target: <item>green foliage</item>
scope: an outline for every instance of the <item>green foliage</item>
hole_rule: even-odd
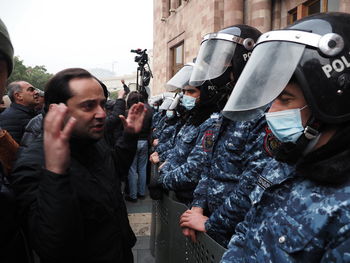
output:
[[[118,96],[118,91],[112,91],[111,93],[110,91],[109,98],[109,99],[116,100]]]
[[[21,80],[26,81],[33,85],[35,87],[39,89],[43,90],[46,83],[52,75],[52,74],[48,73],[46,68],[43,66],[27,67],[23,64],[23,60],[19,60],[21,59],[15,55],[14,62],[14,69],[8,81],[8,83]]]

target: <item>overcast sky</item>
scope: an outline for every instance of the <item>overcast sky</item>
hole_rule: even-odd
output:
[[[153,41],[153,0],[0,0],[0,17],[8,27],[16,55],[20,57],[26,66],[44,65],[51,74],[68,67],[103,68],[110,70],[114,69],[117,75],[126,74],[136,71],[137,65],[134,61],[135,54],[130,53],[130,49],[141,48],[152,49]]]

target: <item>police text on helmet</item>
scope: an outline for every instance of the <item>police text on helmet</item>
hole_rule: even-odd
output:
[[[329,78],[331,77],[331,73],[332,71],[341,72],[350,67],[350,65],[349,61],[345,56],[341,56],[340,59],[335,59],[331,64],[327,64],[321,67],[328,79]]]
[[[247,52],[249,53],[244,53],[243,56],[244,61],[247,61],[251,55],[252,52]]]

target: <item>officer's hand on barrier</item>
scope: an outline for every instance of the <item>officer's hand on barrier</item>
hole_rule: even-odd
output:
[[[149,159],[152,164],[156,164],[159,163],[160,159],[159,161],[159,157],[158,152],[154,152],[150,155]]]
[[[182,231],[183,235],[190,238],[192,242],[195,242],[193,243],[197,242],[196,235],[196,234],[195,230],[188,228],[182,228]]]
[[[202,232],[206,232],[205,225],[205,223],[208,219],[209,218],[199,213],[192,210],[187,210],[181,215],[180,220],[180,226],[182,227],[186,227]]]
[[[154,139],[152,143],[152,147],[153,145],[154,147],[158,145],[159,141],[159,139]]]

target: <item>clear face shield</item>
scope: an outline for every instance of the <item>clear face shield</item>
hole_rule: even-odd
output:
[[[178,89],[181,89],[190,84],[189,83],[189,82],[191,74],[193,70],[194,63],[188,63],[183,67],[167,82],[165,86],[167,91],[174,91]]]
[[[164,98],[162,94],[161,95],[157,95],[152,97],[148,100],[149,104],[153,106],[154,105],[156,104],[159,105],[159,102]]]
[[[231,65],[231,60],[232,60],[237,43],[244,41],[244,39],[233,35],[222,33],[213,33],[205,36],[200,48],[190,80],[190,86],[199,86],[203,84],[206,80],[214,79],[218,77],[224,73],[227,68]]]
[[[322,36],[317,34],[294,30],[280,30],[278,31],[272,31],[264,34],[260,37],[254,50],[249,60],[236,84],[234,89],[228,101],[223,110],[223,115],[228,118],[234,120],[250,120],[262,115],[268,106],[285,88],[294,73],[297,66],[304,52],[306,46],[317,48],[323,53],[330,56],[342,49],[342,43],[337,39],[339,46],[330,48],[328,43],[333,38],[341,38],[339,35],[332,33]]]
[[[173,101],[169,107],[168,110],[175,110],[177,106],[180,102],[183,95],[182,93],[177,93]]]
[[[163,103],[160,105],[159,110],[168,110],[172,103],[173,103],[175,94],[174,93],[166,92],[167,93],[163,93],[164,97]]]

